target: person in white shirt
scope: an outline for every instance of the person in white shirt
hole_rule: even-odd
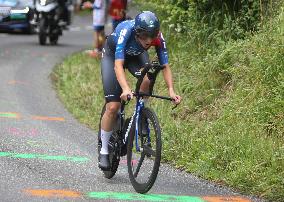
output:
[[[101,56],[103,45],[105,41],[105,26],[107,18],[108,2],[108,0],[95,0],[93,4],[89,1],[88,1],[83,4],[83,8],[89,8],[93,9],[93,18],[94,38],[94,50],[93,50],[89,52],[90,56],[96,57],[100,58]]]

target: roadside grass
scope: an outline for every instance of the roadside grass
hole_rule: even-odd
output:
[[[222,47],[217,54],[209,53],[204,56],[198,56],[196,51],[187,47],[187,41],[172,35],[167,38],[171,64],[174,75],[176,91],[182,95],[184,102],[175,110],[171,111],[171,103],[158,100],[151,100],[150,105],[157,112],[163,131],[163,161],[201,177],[223,184],[228,185],[243,193],[261,196],[271,201],[276,201],[280,202],[284,200],[284,45],[284,12],[277,19],[257,34],[246,39],[228,43]],[[82,53],[75,53],[55,68],[53,75],[60,97],[71,113],[82,122],[97,131],[101,108],[104,102],[100,74],[100,64],[98,60],[93,59]],[[167,94],[165,85],[160,75],[155,88],[155,93],[165,95]]]
[[[92,10],[88,9],[82,9],[84,10],[80,10],[75,14],[81,16],[86,16],[92,14]]]
[[[56,67],[52,75],[54,81],[58,90],[59,95],[60,99],[64,102],[68,110],[77,118],[82,122],[92,128],[96,129],[100,114],[100,110],[104,102],[103,93],[100,80],[100,70],[99,61],[89,57],[88,55],[83,52],[81,53],[75,53],[67,57],[63,63]]]

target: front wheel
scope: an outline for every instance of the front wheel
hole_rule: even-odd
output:
[[[56,45],[58,42],[58,38],[59,38],[58,34],[53,34],[55,35],[51,35],[49,38],[51,46],[52,45]]]
[[[131,130],[139,132],[137,138],[134,132],[129,134],[129,139],[127,151],[127,162],[129,177],[132,184],[135,190],[139,193],[145,193],[149,191],[153,185],[158,175],[161,158],[162,143],[161,138],[161,131],[157,116],[154,111],[148,108],[144,108],[142,111],[137,124],[135,123],[136,117],[133,122]],[[140,151],[137,151],[137,145],[140,149]]]
[[[47,36],[47,32],[46,19],[44,18],[40,18],[39,23],[39,41],[40,45],[44,45],[46,44]]]

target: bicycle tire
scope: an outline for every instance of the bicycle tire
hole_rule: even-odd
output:
[[[127,162],[129,177],[132,185],[136,191],[137,192],[142,194],[147,192],[151,189],[154,184],[158,174],[160,165],[161,157],[162,144],[161,135],[161,131],[157,116],[156,115],[154,111],[148,108],[144,108],[141,113],[140,118],[140,120],[148,120],[153,124],[153,128],[154,136],[152,135],[151,135],[152,141],[155,137],[155,146],[153,146],[155,150],[153,153],[155,154],[155,158],[154,160],[150,159],[154,164],[150,172],[152,172],[151,173],[148,179],[144,182],[139,182],[137,179],[138,173],[136,174],[134,170],[133,169],[134,163],[132,158],[135,154],[136,155],[133,151],[133,145],[135,142],[135,121],[133,121],[131,128],[132,131],[129,135],[129,140],[127,150]],[[141,152],[141,157],[138,162],[138,167],[141,161],[141,164],[139,168],[137,168],[139,173],[140,172],[142,172],[140,170],[145,157],[148,158],[148,153],[147,156],[145,152],[143,155],[144,150],[147,147],[143,147],[143,152]],[[139,142],[140,140],[143,144],[143,135],[139,134]],[[138,124],[138,127],[141,127],[141,124]],[[150,148],[152,149],[152,147],[150,144]],[[148,149],[149,151],[149,147],[147,145]],[[150,143],[154,143],[153,141]],[[138,131],[140,131],[139,128]],[[148,170],[147,166],[146,167]]]
[[[102,170],[104,174],[104,177],[110,179],[115,175],[119,165],[120,159],[120,157],[117,150],[114,150],[116,149],[109,144],[109,149],[110,153],[109,154],[111,167],[110,170]],[[101,127],[101,120],[103,115],[105,111],[106,105],[104,105],[104,106],[101,113],[99,125],[98,140],[98,155],[101,149],[101,138],[100,140],[101,133],[100,135]],[[114,141],[116,138],[116,132],[114,129],[114,134],[113,132],[111,139],[110,137],[110,141],[113,141],[113,145],[115,145],[115,141]],[[117,121],[116,124],[119,124],[119,121]],[[118,126],[113,127],[116,129],[117,127]]]

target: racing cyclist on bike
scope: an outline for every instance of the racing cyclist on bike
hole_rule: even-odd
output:
[[[169,95],[175,104],[179,104],[181,101],[181,97],[175,93],[173,86],[172,73],[168,61],[168,56],[166,48],[166,44],[162,34],[160,31],[160,24],[158,19],[154,13],[149,11],[144,11],[136,16],[134,20],[128,20],[123,22],[118,25],[112,34],[108,37],[104,46],[102,58],[101,69],[102,79],[104,92],[106,103],[106,110],[101,120],[101,137],[102,145],[99,157],[99,167],[103,170],[108,170],[110,167],[108,145],[109,140],[112,134],[113,127],[120,107],[121,99],[126,100],[128,95],[133,97],[131,89],[128,84],[124,70],[126,67],[132,75],[136,77],[135,73],[145,66],[145,64],[150,62],[147,50],[152,46],[155,46],[160,65],[164,65],[163,76],[168,88]],[[146,74],[141,85],[140,91],[144,92],[148,92],[150,81]]]

